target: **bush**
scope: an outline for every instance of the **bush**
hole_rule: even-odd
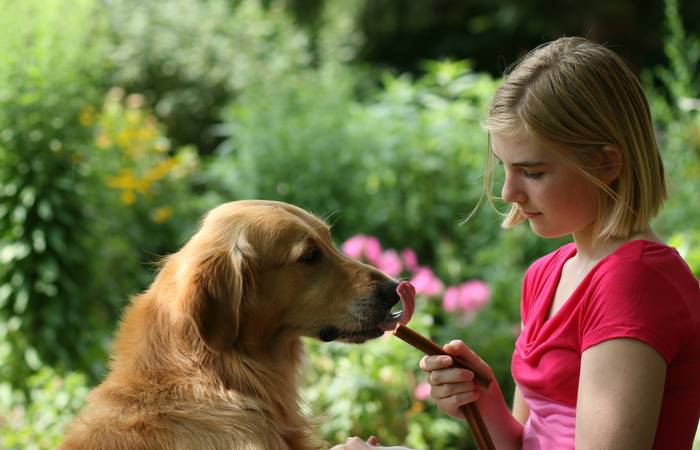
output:
[[[55,0],[1,1],[0,24],[8,34],[0,43],[0,311],[0,377],[21,387],[29,374],[46,364],[59,368],[84,370],[94,382],[101,374],[112,328],[127,297],[147,285],[153,272],[144,267],[177,248],[211,202],[192,195],[198,149],[183,147],[177,142],[193,140],[216,117],[216,106],[262,74],[271,78],[307,62],[305,39],[274,4],[265,9],[259,1],[242,2],[234,8],[230,2],[181,0],[162,5],[125,0],[106,1],[81,0],[70,5]],[[111,99],[100,109],[104,93],[115,83],[142,90],[143,95]],[[153,102],[161,119],[150,113],[149,101]],[[141,102],[138,106],[127,104],[128,100]]]
[[[189,147],[173,148],[170,140],[165,134],[163,125],[144,103],[143,96],[139,94],[126,95],[122,88],[112,88],[105,97],[102,107],[98,111],[89,106],[81,112],[81,123],[93,133],[93,143],[84,151],[84,165],[95,187],[91,201],[86,207],[92,220],[92,232],[103,239],[103,244],[94,250],[94,257],[98,262],[95,276],[100,286],[105,286],[112,304],[122,306],[130,295],[145,288],[152,279],[154,270],[144,270],[144,266],[153,269],[164,255],[174,252],[193,230],[204,206],[191,193],[195,173],[199,168],[199,158],[195,149]],[[102,214],[105,209],[109,209],[109,215]]]
[[[62,377],[50,368],[43,368],[27,380],[28,401],[23,392],[16,391],[7,383],[0,383],[0,407],[4,413],[0,420],[0,447],[6,450],[34,450],[55,449],[62,441],[64,429],[81,408],[89,389],[85,376],[78,373],[70,373]]]
[[[433,63],[427,76],[416,81],[387,75],[384,80],[385,90],[359,104],[353,93],[359,77],[350,69],[308,71],[288,77],[272,85],[264,84],[254,86],[227,110],[229,137],[212,165],[210,185],[220,187],[224,198],[273,198],[298,204],[332,220],[336,237],[343,239],[358,232],[376,235],[388,245],[411,245],[427,261],[432,262],[437,256],[442,241],[449,241],[463,255],[471,257],[496,241],[499,234],[497,215],[489,208],[481,209],[472,221],[460,223],[475,207],[480,200],[482,159],[487,150],[486,135],[480,130],[479,123],[495,85],[490,77],[473,73],[464,62]]]
[[[212,126],[219,121],[219,110],[253,81],[260,78],[273,80],[284,73],[291,73],[309,63],[307,37],[296,28],[277,2],[266,2],[254,0],[235,2],[224,0],[171,0],[166,3],[134,0],[107,0],[104,9],[112,37],[108,53],[112,74],[111,83],[123,87],[129,92],[138,92],[144,95],[147,103],[153,106],[176,146],[194,144],[201,150],[210,150],[218,143],[212,132]]]
[[[141,266],[174,249],[198,219],[188,208],[189,186],[185,179],[196,167],[197,157],[192,149],[170,149],[160,123],[140,104],[126,105],[123,98],[108,97],[103,110],[98,110],[103,95],[105,48],[103,24],[95,18],[96,3],[82,0],[66,11],[63,2],[4,2],[2,24],[10,34],[0,45],[3,62],[0,66],[0,85],[7,87],[0,94],[0,231],[0,377],[19,387],[24,386],[27,376],[46,364],[66,370],[81,369],[96,381],[104,369],[109,334],[128,295],[144,287],[152,275]]]
[[[80,111],[100,95],[97,87],[102,76],[100,26],[94,2],[87,0],[73,1],[68,9],[62,1],[50,0],[42,2],[1,1],[0,25],[6,34],[0,42],[0,210],[0,378],[21,387],[29,374],[45,364],[69,368],[88,367],[99,357],[102,342],[92,333],[104,317],[103,305],[92,300],[100,287],[89,283],[92,263],[89,257],[96,245],[89,234],[90,222],[82,206],[89,195],[89,182],[80,169],[80,150],[91,140],[89,131],[79,124]]]
[[[659,131],[659,142],[666,170],[669,198],[656,222],[657,228],[670,244],[676,247],[689,264],[696,276],[700,278],[700,210],[692,205],[700,204],[700,197],[695,180],[700,176],[700,82],[696,76],[700,63],[700,40],[694,36],[687,36],[681,22],[677,2],[673,0],[666,0],[666,16],[667,34],[665,46],[670,66],[657,68],[654,72],[647,72],[644,77],[652,109]]]

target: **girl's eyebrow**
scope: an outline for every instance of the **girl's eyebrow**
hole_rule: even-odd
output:
[[[520,167],[533,167],[544,166],[548,163],[540,161],[530,161],[524,160],[526,161],[521,161],[512,163],[510,164],[511,166]],[[493,153],[492,154],[497,160],[499,164],[503,164],[503,163],[500,158]]]

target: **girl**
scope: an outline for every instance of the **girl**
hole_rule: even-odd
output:
[[[691,449],[700,411],[700,294],[697,280],[675,250],[663,244],[648,223],[658,212],[666,194],[663,167],[657,147],[648,104],[637,78],[614,52],[582,38],[563,38],[534,50],[508,75],[495,94],[485,126],[490,135],[492,155],[506,168],[501,197],[513,205],[502,226],[508,228],[526,219],[534,233],[547,239],[571,234],[573,242],[534,262],[527,271],[522,286],[521,317],[523,326],[512,357],[512,373],[517,386],[511,413],[496,383],[487,392],[475,388],[470,371],[450,368],[450,357],[424,357],[420,363],[432,386],[432,396],[443,411],[460,418],[459,406],[476,400],[498,449]],[[447,352],[486,365],[459,340],[444,346]]]
[[[547,238],[571,235],[573,242],[535,261],[526,272],[522,287],[521,311],[522,327],[512,358],[512,373],[517,386],[511,411],[496,382],[487,391],[473,384],[473,372],[451,367],[450,356],[426,356],[419,362],[432,387],[431,396],[442,411],[461,419],[459,406],[476,401],[497,449],[691,449],[700,411],[700,294],[699,284],[676,250],[665,245],[649,225],[666,196],[664,172],[656,142],[649,107],[639,81],[619,57],[601,45],[576,37],[559,39],[533,50],[507,75],[495,95],[485,124],[493,156],[506,170],[501,199],[513,205],[503,224],[506,229],[526,220],[535,234]],[[453,341],[443,347],[449,354],[470,360],[488,371],[492,370],[461,341]],[[345,444],[347,449],[369,447],[357,438]],[[485,182],[486,194],[490,194],[490,162]]]

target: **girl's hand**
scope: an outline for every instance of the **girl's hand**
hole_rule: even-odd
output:
[[[421,360],[419,366],[427,375],[427,380],[431,387],[431,396],[442,411],[456,418],[463,419],[464,417],[460,410],[461,406],[478,401],[484,391],[478,387],[474,381],[474,373],[466,369],[451,367],[453,361],[450,356],[442,355],[434,355],[432,356],[424,356]],[[482,369],[494,377],[492,369],[460,340],[454,340],[442,347],[448,354],[459,357]]]
[[[379,446],[378,444],[377,437],[371,436],[366,442],[361,439],[357,437],[351,437],[346,440],[345,444],[340,444],[333,447],[329,450],[361,450],[372,449],[395,450],[412,450],[405,447],[394,446],[390,447]]]

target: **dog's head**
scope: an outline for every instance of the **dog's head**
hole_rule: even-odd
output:
[[[328,224],[299,208],[285,203],[266,201],[239,201],[222,205],[209,212],[199,230],[185,246],[168,261],[175,265],[169,269],[178,293],[175,303],[179,316],[189,319],[199,336],[210,349],[221,351],[255,340],[257,344],[283,336],[306,336],[319,338],[324,341],[339,340],[358,343],[382,335],[384,331],[393,328],[400,316],[390,310],[399,300],[396,290],[398,282],[374,268],[345,256],[333,245]]]

